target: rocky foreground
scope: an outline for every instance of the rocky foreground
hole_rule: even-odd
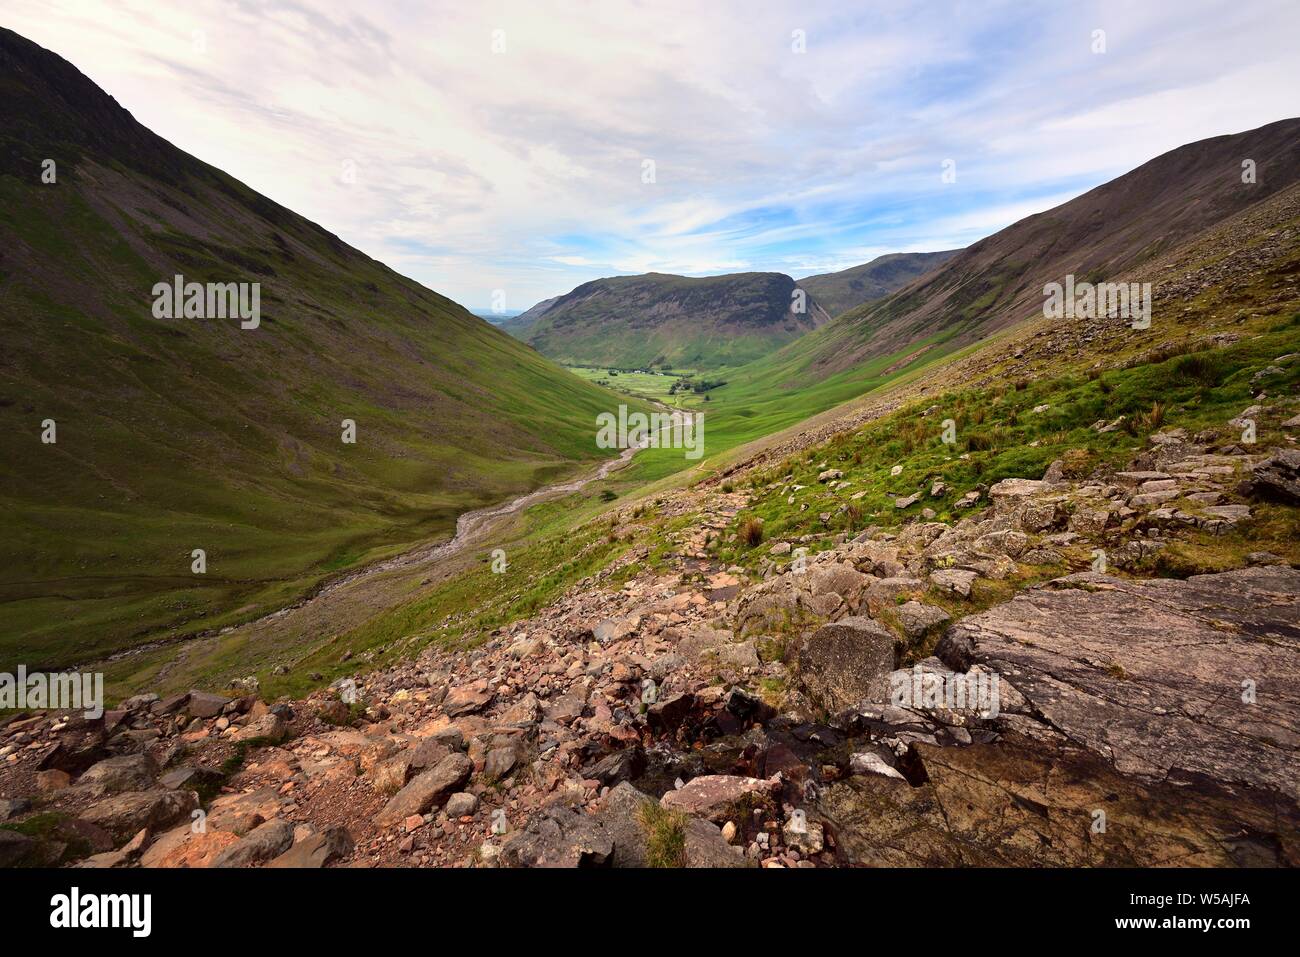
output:
[[[407,866],[1300,865],[1300,573],[1269,553],[1249,553],[1242,569],[1179,579],[1141,578],[1142,563],[1186,534],[1216,535],[1248,527],[1262,501],[1300,502],[1300,451],[1209,448],[1180,433],[1159,434],[1131,470],[1070,482],[1054,466],[1041,481],[1008,479],[970,497],[968,518],[868,531],[804,558],[798,542],[774,542],[758,577],[714,563],[706,544],[729,531],[747,493],[712,487],[670,496],[660,513],[690,517],[667,569],[645,569],[638,549],[529,620],[510,625],[474,649],[437,652],[347,681],[302,701],[265,702],[248,686],[236,698],[196,691],[163,699],[141,694],[95,720],[64,714],[16,714],[0,730],[0,865],[69,864],[88,867]],[[1036,568],[1044,574],[983,610],[959,611],[983,583],[1022,583]],[[944,697],[956,686],[996,690],[994,701]],[[625,511],[615,534],[635,535],[637,518]]]

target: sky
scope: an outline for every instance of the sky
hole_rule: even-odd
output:
[[[401,272],[478,312],[520,310],[597,277],[653,271],[692,275],[764,270],[802,276],[854,266],[884,253],[963,247],[1034,212],[1050,208],[1179,145],[1300,114],[1300,4],[1293,0],[1123,0],[1119,2],[764,2],[760,0],[602,0],[598,3],[394,0],[317,0],[313,2],[4,0],[0,23],[63,55],[154,131]]]

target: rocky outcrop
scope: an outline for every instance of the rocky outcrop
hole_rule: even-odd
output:
[[[831,784],[816,806],[835,834],[846,859],[860,865],[905,867],[1136,866],[1300,866],[1300,819],[1292,805],[1258,795],[1251,796],[1204,779],[1191,784],[1136,779],[1119,773],[1107,759],[1063,739],[1028,739],[1011,732],[995,743],[956,747],[916,746],[927,780],[916,786],[903,779],[878,775],[850,777]]]
[[[1189,781],[1201,778],[1275,792],[1300,801],[1300,652],[1300,571],[1274,566],[1175,580],[1130,581],[1092,573],[1076,575],[1027,592],[982,614],[962,620],[941,642],[937,653],[953,668],[965,669],[975,662],[1001,674],[1026,700],[1038,718],[1070,740],[1108,759],[1119,772],[1152,780]]]
[[[1280,449],[1253,469],[1253,481],[1256,494],[1289,502],[1293,504],[1300,503],[1300,449]]]

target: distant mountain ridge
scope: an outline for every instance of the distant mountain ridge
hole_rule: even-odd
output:
[[[790,277],[779,273],[745,273],[699,278],[651,273],[642,275],[604,278],[582,284],[569,293],[541,303],[503,327],[549,357],[567,364],[626,368],[652,366],[701,369],[744,363],[768,353],[827,322],[831,315]]]
[[[848,310],[885,297],[945,262],[961,250],[953,249],[938,252],[896,253],[879,256],[867,263],[839,271],[811,276],[799,280],[800,286],[816,297],[834,318]]]
[[[975,342],[1034,315],[1043,305],[1043,286],[1072,274],[1079,281],[1110,281],[1300,179],[1300,119],[1290,118],[1242,133],[1214,137],[1178,147],[1053,209],[1026,218],[956,253],[950,259],[886,298],[850,310],[808,336],[773,355],[773,363],[798,373],[798,382],[824,378],[924,342],[952,348]],[[1255,182],[1243,182],[1243,160],[1254,161]],[[1159,292],[1157,283],[1155,310],[1158,323]]]

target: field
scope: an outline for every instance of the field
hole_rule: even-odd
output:
[[[666,370],[662,372],[626,371],[576,366],[568,366],[568,371],[585,380],[603,386],[616,392],[651,401],[655,401],[678,408],[692,408],[702,406],[702,398],[692,393],[682,392],[671,394],[670,389],[681,377],[694,375],[693,370]]]

